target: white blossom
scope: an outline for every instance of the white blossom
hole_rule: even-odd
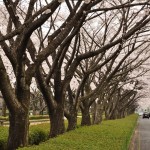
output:
[[[51,9],[47,9],[45,12],[45,14],[47,14],[51,13]]]
[[[30,64],[31,65],[35,64],[34,63],[31,59]]]
[[[98,98],[94,101],[97,103],[98,102]]]
[[[63,29],[65,28],[61,28],[61,31],[65,30]]]
[[[149,15],[150,10],[148,8],[144,10],[145,14],[145,15]]]
[[[84,14],[86,14],[86,11],[83,11]]]
[[[90,0],[84,0],[85,5],[86,4],[88,4],[92,1]]]

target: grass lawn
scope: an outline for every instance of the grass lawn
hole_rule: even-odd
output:
[[[50,128],[50,124],[48,123],[42,123],[43,124],[34,125],[30,125],[29,134],[29,143],[30,145],[39,144],[40,142],[48,140],[48,137]],[[8,126],[0,126],[0,150],[6,150],[7,143],[8,133]],[[78,127],[81,123],[81,118],[78,118]],[[41,122],[41,118],[37,120],[34,119],[34,120],[31,121],[39,121]],[[67,129],[67,120],[65,120],[65,126]],[[33,117],[36,118],[38,117]]]
[[[44,142],[37,146],[34,146],[23,148],[23,150],[127,150],[129,145],[130,139],[137,121],[138,116],[136,115],[131,115],[123,119],[104,121],[103,121],[101,125],[88,126],[84,127],[80,127],[77,129],[73,131],[64,134],[57,137]]]

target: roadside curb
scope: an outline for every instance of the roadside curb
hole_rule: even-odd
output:
[[[128,150],[138,150],[139,148],[139,140],[137,140],[138,138],[139,132],[138,134],[139,130],[138,132],[139,125],[138,121],[139,119],[138,117],[137,122],[137,123],[132,134],[129,146]]]

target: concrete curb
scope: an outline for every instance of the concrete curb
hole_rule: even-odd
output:
[[[138,132],[139,124],[138,122],[139,118],[138,117],[136,126],[132,134],[129,146],[128,150],[139,150],[139,138],[138,140],[139,136],[139,130]]]

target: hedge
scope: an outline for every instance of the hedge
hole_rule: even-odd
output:
[[[39,143],[47,140],[49,135],[50,125],[51,124],[46,123],[45,124],[41,124],[32,126],[30,127],[29,136],[29,143],[30,145],[34,145],[35,143],[35,145],[39,144]]]

